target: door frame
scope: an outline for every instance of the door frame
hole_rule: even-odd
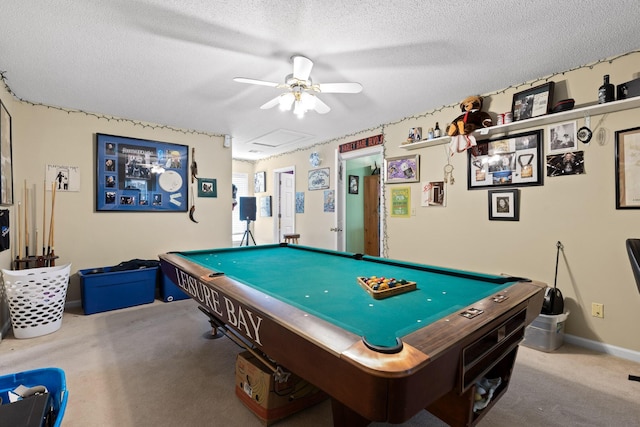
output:
[[[277,244],[280,240],[280,217],[281,211],[280,202],[281,188],[280,173],[290,173],[293,175],[294,183],[294,192],[295,194],[296,173],[295,166],[289,166],[287,167],[279,168],[273,170],[274,194],[274,198],[272,202],[274,207],[273,212],[273,242]],[[292,201],[293,205],[292,208],[292,212],[294,212],[293,221],[293,226],[295,231],[295,196]]]
[[[335,249],[339,251],[344,251],[346,247],[346,237],[344,231],[344,225],[346,222],[346,188],[344,175],[346,171],[346,161],[363,157],[376,156],[380,155],[380,170],[383,171],[384,155],[384,147],[381,145],[371,147],[342,153],[336,148],[335,164],[336,196],[336,212],[334,225],[336,230]],[[384,184],[384,177],[381,171],[380,188],[380,200],[379,243],[380,256],[383,256],[385,223],[384,216],[385,209]]]

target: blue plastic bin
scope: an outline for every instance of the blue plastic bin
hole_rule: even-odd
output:
[[[160,283],[160,294],[163,301],[166,302],[176,301],[190,298],[191,297],[187,294],[164,274],[161,273],[162,277]]]
[[[94,269],[85,269],[78,271],[81,287],[81,302],[85,314],[91,314],[145,304],[154,302],[158,271],[159,267],[151,267],[132,270],[114,270],[112,266]]]
[[[61,426],[62,421],[67,404],[68,394],[66,387],[66,378],[63,370],[56,368],[43,368],[23,372],[0,376],[0,395],[3,403],[9,402],[8,392],[13,390],[20,385],[27,387],[32,387],[40,385],[44,385],[50,394],[53,411],[54,420],[53,427],[57,427]]]

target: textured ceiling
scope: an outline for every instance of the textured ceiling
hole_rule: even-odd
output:
[[[12,93],[22,100],[215,134],[231,134],[234,158],[257,159],[376,127],[414,114],[456,103],[468,95],[489,92],[640,48],[639,1],[543,0],[515,3],[509,0],[469,1],[396,0],[351,2],[327,0],[270,1],[248,0],[219,1],[135,0],[2,0],[0,16],[0,68]],[[290,56],[299,53],[315,61],[311,76],[316,83],[358,81],[365,89],[359,94],[319,94],[320,98],[333,109],[324,116],[311,111],[302,119],[276,109],[262,110],[258,107],[279,94],[279,89],[235,83],[232,78],[239,76],[281,83],[292,70]]]

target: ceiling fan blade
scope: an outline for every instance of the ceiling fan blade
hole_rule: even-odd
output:
[[[330,83],[318,84],[319,91],[323,93],[359,93],[364,89],[360,83],[350,82],[348,83]]]
[[[267,102],[260,107],[260,109],[269,109],[279,105],[280,97],[280,95],[276,97]]]
[[[317,97],[314,98],[316,98],[315,103],[315,111],[320,114],[324,114],[328,113],[331,109],[329,106]]]
[[[266,86],[273,87],[277,87],[280,85],[279,83],[271,82],[260,80],[241,77],[237,77],[233,79],[235,82]]]
[[[313,62],[309,59],[303,56],[293,56],[293,77],[299,80],[305,81],[308,80],[313,66]]]

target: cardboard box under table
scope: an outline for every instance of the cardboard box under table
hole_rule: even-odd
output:
[[[150,303],[154,302],[157,279],[158,267],[149,267],[132,270],[115,270],[111,267],[80,270],[78,274],[81,281],[81,296],[82,306],[85,314],[91,314]]]
[[[238,398],[267,426],[277,421],[329,398],[326,394],[316,387],[291,373],[286,382],[278,382],[275,378],[272,371],[249,351],[238,354],[236,362],[236,381],[235,392]]]

